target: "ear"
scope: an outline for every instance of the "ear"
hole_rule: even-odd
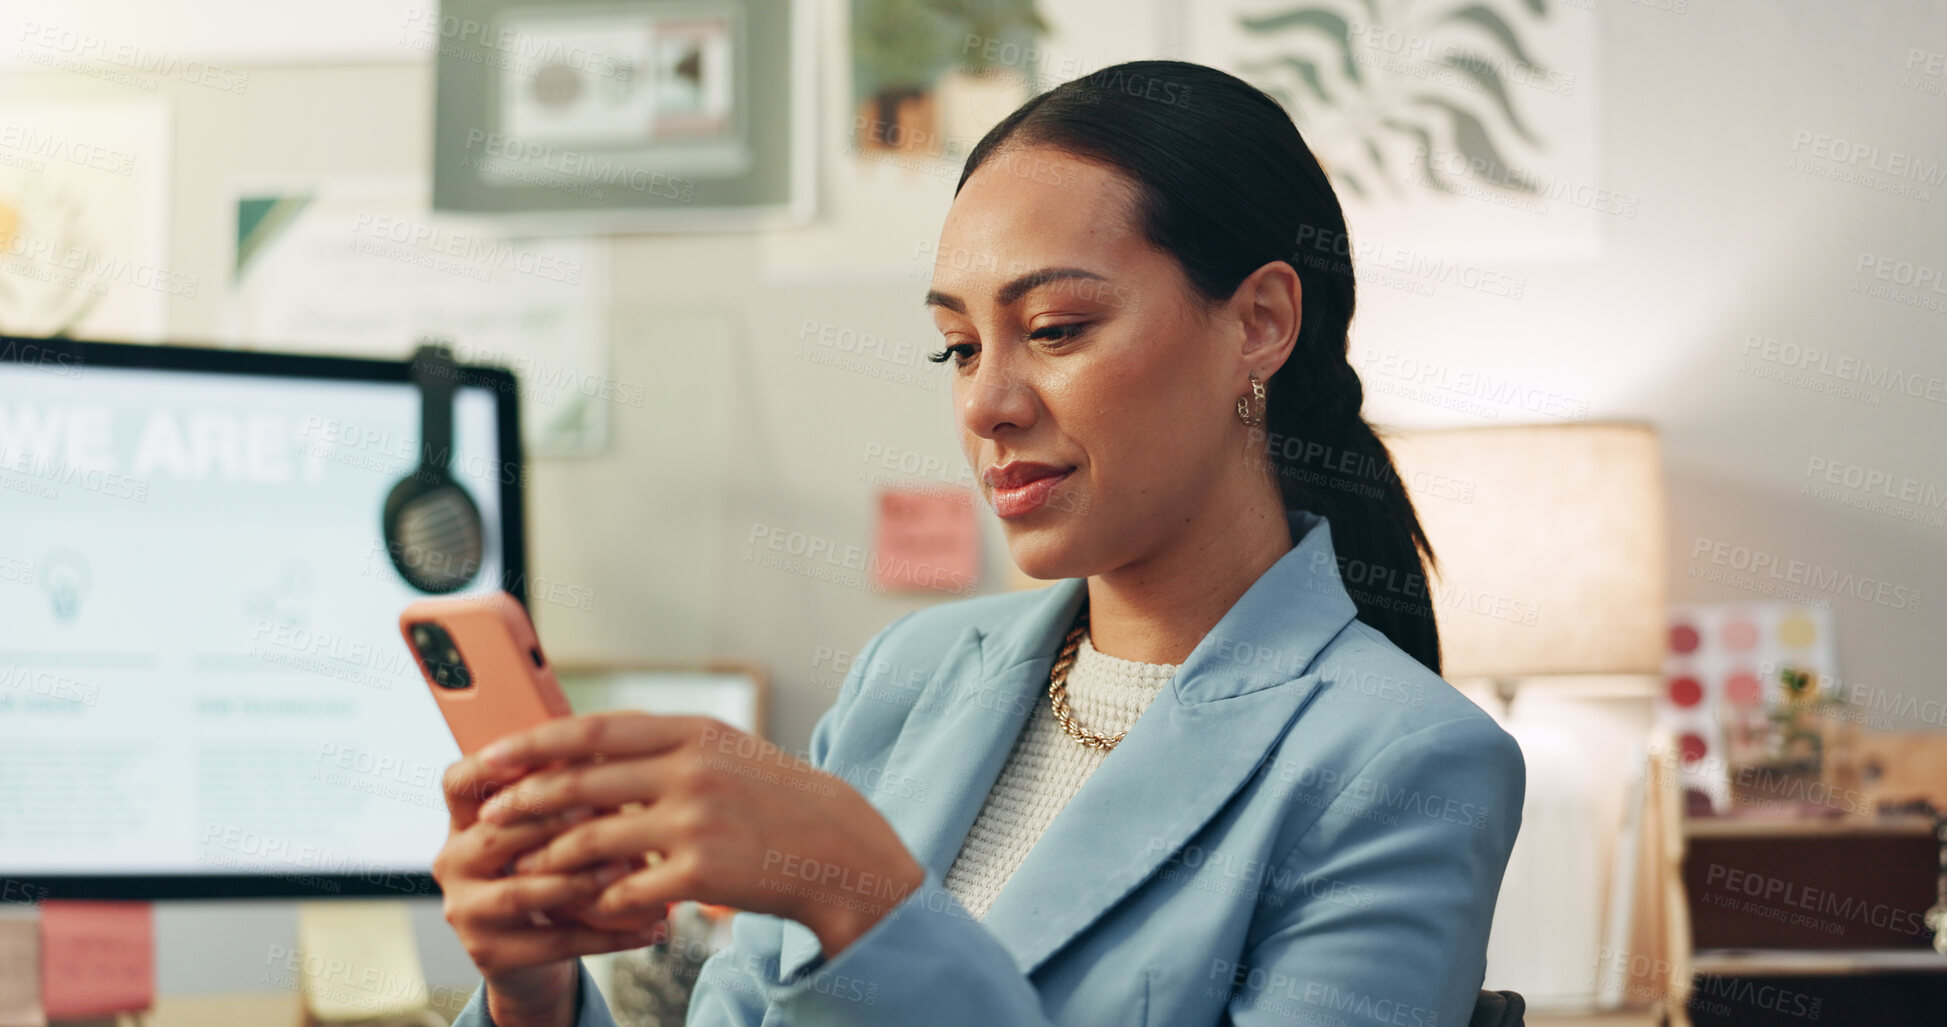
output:
[[[1290,263],[1280,260],[1267,263],[1242,280],[1230,302],[1233,315],[1243,329],[1243,343],[1240,355],[1246,369],[1267,380],[1282,366],[1294,348],[1302,317],[1302,285],[1296,270]]]

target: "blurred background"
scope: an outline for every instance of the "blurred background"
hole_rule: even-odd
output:
[[[0,377],[10,525],[152,517],[159,507],[31,470],[61,392],[139,412],[174,379],[122,381],[51,338],[388,361],[395,390],[335,409],[276,374],[222,402],[286,408],[315,459],[378,495],[411,464],[417,420],[403,362],[435,340],[463,364],[509,368],[519,386],[456,404],[474,485],[521,505],[512,520],[487,503],[488,552],[505,560],[578,704],[708,709],[800,751],[866,638],[905,612],[961,597],[1025,586],[960,453],[924,293],[962,159],[986,129],[1034,93],[1130,59],[1167,57],[1225,67],[1278,97],[1334,177],[1352,238],[1294,240],[1293,260],[1353,262],[1362,289],[1351,355],[1448,572],[1432,589],[1454,681],[1516,731],[1529,757],[1530,804],[1494,933],[1487,984],[1527,994],[1533,1022],[1796,1022],[1846,1007],[1895,1024],[1941,1000],[1939,804],[1946,801],[1947,361],[1947,8],[1937,3],[1833,4],[1747,0],[616,0],[348,0],[328,5],[16,0],[0,16],[0,314],[14,377]],[[345,957],[395,969],[403,983],[363,1013],[454,1015],[477,979],[429,897],[261,887],[262,861],[116,859],[72,875],[33,834],[60,818],[27,798],[70,769],[0,757],[0,871],[25,909],[77,876],[102,878],[73,895],[147,905],[119,938],[148,938],[148,991],[120,1004],[167,1023],[350,1019],[303,955],[392,927],[393,949]],[[41,730],[49,638],[110,581],[107,562],[25,531],[4,542],[7,600],[45,620],[0,623],[10,674],[0,736],[21,743]],[[640,994],[641,1024],[681,1008],[683,959],[721,942],[722,911],[696,909],[688,954],[611,962],[604,984]],[[282,595],[329,594],[330,567],[283,563],[306,542],[265,535],[255,631]],[[66,687],[90,716],[112,713],[121,683],[81,662]],[[338,768],[367,781],[306,786],[381,804],[358,756]],[[124,469],[123,488],[175,502],[167,481]],[[444,818],[418,801],[386,814],[427,822],[436,846]],[[376,758],[433,766],[451,750],[382,750]],[[392,852],[372,864],[422,880],[425,863]],[[305,766],[330,761],[338,736],[306,739]],[[387,785],[437,802],[437,781],[393,778]],[[1808,888],[1840,897],[1839,908],[1780,900]],[[173,874],[205,881],[177,892],[140,881]],[[520,447],[494,432],[518,407]],[[363,643],[398,644],[384,616]],[[128,847],[82,832],[60,844]]]

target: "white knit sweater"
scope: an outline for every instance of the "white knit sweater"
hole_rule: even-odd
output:
[[[1018,738],[943,884],[975,917],[984,919],[992,902],[1055,817],[1073,797],[1109,753],[1083,745],[1067,734],[1054,716],[1044,686],[1038,704]],[[1178,669],[1178,665],[1141,663],[1106,655],[1095,649],[1085,631],[1066,683],[1070,711],[1083,730],[1108,735],[1129,729]]]

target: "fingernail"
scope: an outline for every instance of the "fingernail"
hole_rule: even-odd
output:
[[[600,887],[605,887],[624,876],[628,872],[626,867],[618,864],[610,863],[597,870],[594,876],[596,884]]]
[[[507,767],[513,764],[513,747],[510,741],[504,739],[493,743],[481,750],[480,757],[483,762],[498,767]]]
[[[594,817],[594,812],[591,808],[583,806],[574,808],[563,813],[561,818],[565,824],[572,825],[580,824]]]
[[[518,872],[531,872],[541,868],[543,861],[539,852],[531,852],[520,857],[514,864]]]

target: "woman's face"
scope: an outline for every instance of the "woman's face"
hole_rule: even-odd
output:
[[[998,152],[966,180],[945,219],[928,304],[951,357],[954,407],[963,447],[981,489],[1002,519],[1012,556],[1026,574],[1042,579],[1099,575],[1140,562],[1180,538],[1209,530],[1235,493],[1250,445],[1234,408],[1245,387],[1244,330],[1225,305],[1203,306],[1174,258],[1147,243],[1134,222],[1136,188],[1122,173],[1045,147]]]

